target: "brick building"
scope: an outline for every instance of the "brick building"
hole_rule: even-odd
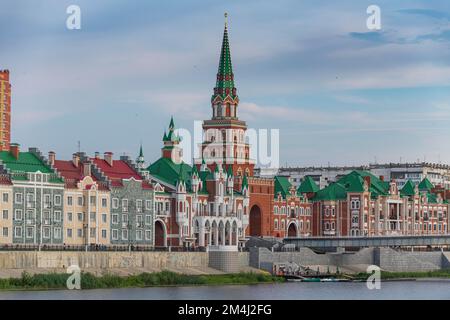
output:
[[[10,77],[9,70],[0,70],[0,151],[8,151],[10,147],[11,121],[11,90]]]

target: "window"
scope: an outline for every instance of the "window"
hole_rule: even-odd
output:
[[[54,214],[55,220],[56,222],[60,222],[62,217],[61,211],[55,211]]]
[[[33,238],[34,231],[34,227],[27,227],[26,230],[26,238]]]
[[[15,212],[15,220],[22,220],[23,216],[22,218],[22,210],[20,209],[16,209]]]
[[[145,239],[147,240],[151,240],[151,231],[150,230],[146,230],[145,233]]]
[[[96,205],[96,197],[94,196],[90,196],[90,204],[94,206]]]
[[[78,238],[83,237],[83,229],[77,229],[77,236],[80,237]]]
[[[118,222],[118,215],[117,214],[113,214],[112,217],[112,222],[113,224],[117,224]]]
[[[107,214],[102,214],[102,221],[103,223],[107,223]]]
[[[72,229],[67,229],[67,236],[68,238],[72,238]]]
[[[79,213],[81,212],[77,213],[77,218],[79,222],[83,221],[83,213]]]
[[[146,210],[151,210],[152,208],[152,204],[151,200],[146,200],[145,204],[146,202]]]
[[[79,196],[77,199],[77,205],[79,206],[83,206],[83,197]]]
[[[122,229],[122,240],[127,240],[128,238],[128,230],[126,229]]]
[[[112,229],[112,239],[114,240],[118,240],[118,230],[116,229]]]
[[[96,228],[90,228],[90,236],[91,238],[95,237],[96,233]]]
[[[101,203],[102,203],[102,207],[105,208],[107,207],[107,198],[102,198]]]
[[[44,206],[45,208],[49,208],[50,206],[50,196],[49,194],[45,194],[44,197]]]
[[[14,229],[14,234],[16,238],[21,238],[22,236],[22,227],[18,226],[17,225]]]
[[[9,213],[8,210],[3,210],[3,215],[2,216],[4,220],[7,220],[8,218]]]
[[[128,221],[128,215],[126,214],[122,214],[122,223],[127,223]]]
[[[150,225],[151,225],[151,215],[146,215],[145,218],[145,224]]]
[[[23,200],[23,194],[21,193],[16,193],[15,196],[15,203],[18,204],[22,204]]]
[[[136,218],[136,222],[138,223],[139,227],[142,227],[143,217],[142,215],[137,215]]]
[[[2,198],[3,202],[9,202],[9,194],[7,193],[3,193]]]
[[[278,219],[275,219],[274,222],[274,227],[277,231],[278,229]]]
[[[124,212],[128,211],[128,199],[122,199],[122,209]]]
[[[61,233],[61,229],[60,227],[56,227],[55,229],[54,227],[54,238],[56,239],[60,239],[62,234]]]
[[[34,211],[32,210],[27,210],[26,213],[26,219],[30,221],[34,219]]]
[[[2,232],[3,237],[8,237],[8,230],[10,230],[6,227],[3,227]]]
[[[106,229],[102,229],[101,234],[102,232],[102,238],[105,239],[107,238],[107,230]]]
[[[91,222],[95,222],[96,220],[96,213],[95,212],[91,212],[90,215],[90,220]]]
[[[136,200],[136,206],[137,212],[141,212],[142,210],[142,200]]]
[[[142,240],[143,233],[142,230],[137,230],[136,233],[136,240]]]
[[[72,196],[68,196],[67,199],[67,204],[68,206],[72,206],[73,204],[73,197]]]
[[[72,221],[73,219],[73,214],[70,212],[68,212],[67,215],[67,219],[68,221]]]
[[[113,209],[118,209],[119,207],[119,199],[115,198],[113,198],[112,201],[112,205]]]
[[[61,195],[55,195],[54,198],[55,206],[60,206],[61,204]]]

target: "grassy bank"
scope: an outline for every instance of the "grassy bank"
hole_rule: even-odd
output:
[[[118,288],[165,286],[204,285],[252,284],[278,282],[284,280],[267,274],[249,273],[228,274],[220,275],[185,275],[167,271],[153,273],[145,273],[123,277],[109,274],[101,276],[96,276],[89,273],[81,273],[81,289]],[[70,275],[56,273],[31,275],[27,273],[23,273],[21,278],[0,279],[0,290],[28,290],[51,289],[67,289],[66,283]]]
[[[450,269],[445,269],[441,270],[422,272],[391,272],[381,271],[381,279],[385,280],[404,279],[409,279],[414,278],[412,279],[425,278],[446,278],[450,279]],[[357,279],[366,280],[370,274],[364,273],[360,273],[354,276]]]

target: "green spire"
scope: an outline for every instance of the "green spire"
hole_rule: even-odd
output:
[[[434,186],[429,180],[426,176],[420,183],[418,186],[420,191],[426,191],[431,192],[431,191],[434,187]]]
[[[408,180],[400,191],[401,195],[404,196],[414,196],[415,194],[415,184],[410,180]]]
[[[223,39],[218,71],[217,76],[216,86],[214,89],[214,94],[212,98],[213,99],[217,96],[221,96],[223,99],[229,95],[233,98],[237,97],[236,96],[236,90],[234,82],[234,75],[232,70],[232,66],[230,48],[228,36],[228,26],[226,20],[225,25]],[[227,15],[225,12],[225,17],[227,20]]]
[[[227,171],[227,173],[228,177],[232,177],[233,176],[233,172],[232,165],[229,165]]]
[[[141,142],[140,148],[139,157],[144,157],[143,152],[143,147]]]
[[[168,139],[166,131],[164,131],[163,141],[167,141]]]
[[[307,176],[302,182],[298,188],[297,191],[299,194],[308,193],[315,193],[320,190],[319,189],[314,180],[309,176]]]
[[[172,115],[171,120],[169,126],[169,130],[172,130],[173,131],[175,127],[173,117]]]
[[[244,190],[244,188],[248,188],[248,183],[247,176],[248,175],[244,174],[242,182],[242,190]]]

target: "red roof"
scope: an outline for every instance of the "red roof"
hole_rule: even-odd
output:
[[[112,167],[106,160],[97,158],[91,158],[94,163],[111,181],[112,186],[117,187],[123,187],[122,180],[124,179],[128,180],[132,178],[139,181],[143,180],[139,173],[129,166],[128,163],[122,160],[113,160]],[[147,181],[143,181],[141,186],[145,189],[151,189],[152,187]]]
[[[83,166],[81,163],[77,168],[73,163],[73,161],[55,160],[54,167],[61,175],[64,178],[66,187],[69,188],[77,188],[77,183],[84,178],[83,170]],[[107,190],[106,186],[101,183],[98,183],[100,181],[93,175],[90,177],[98,184],[98,189],[103,190]],[[92,185],[87,185],[86,189],[92,188]]]

